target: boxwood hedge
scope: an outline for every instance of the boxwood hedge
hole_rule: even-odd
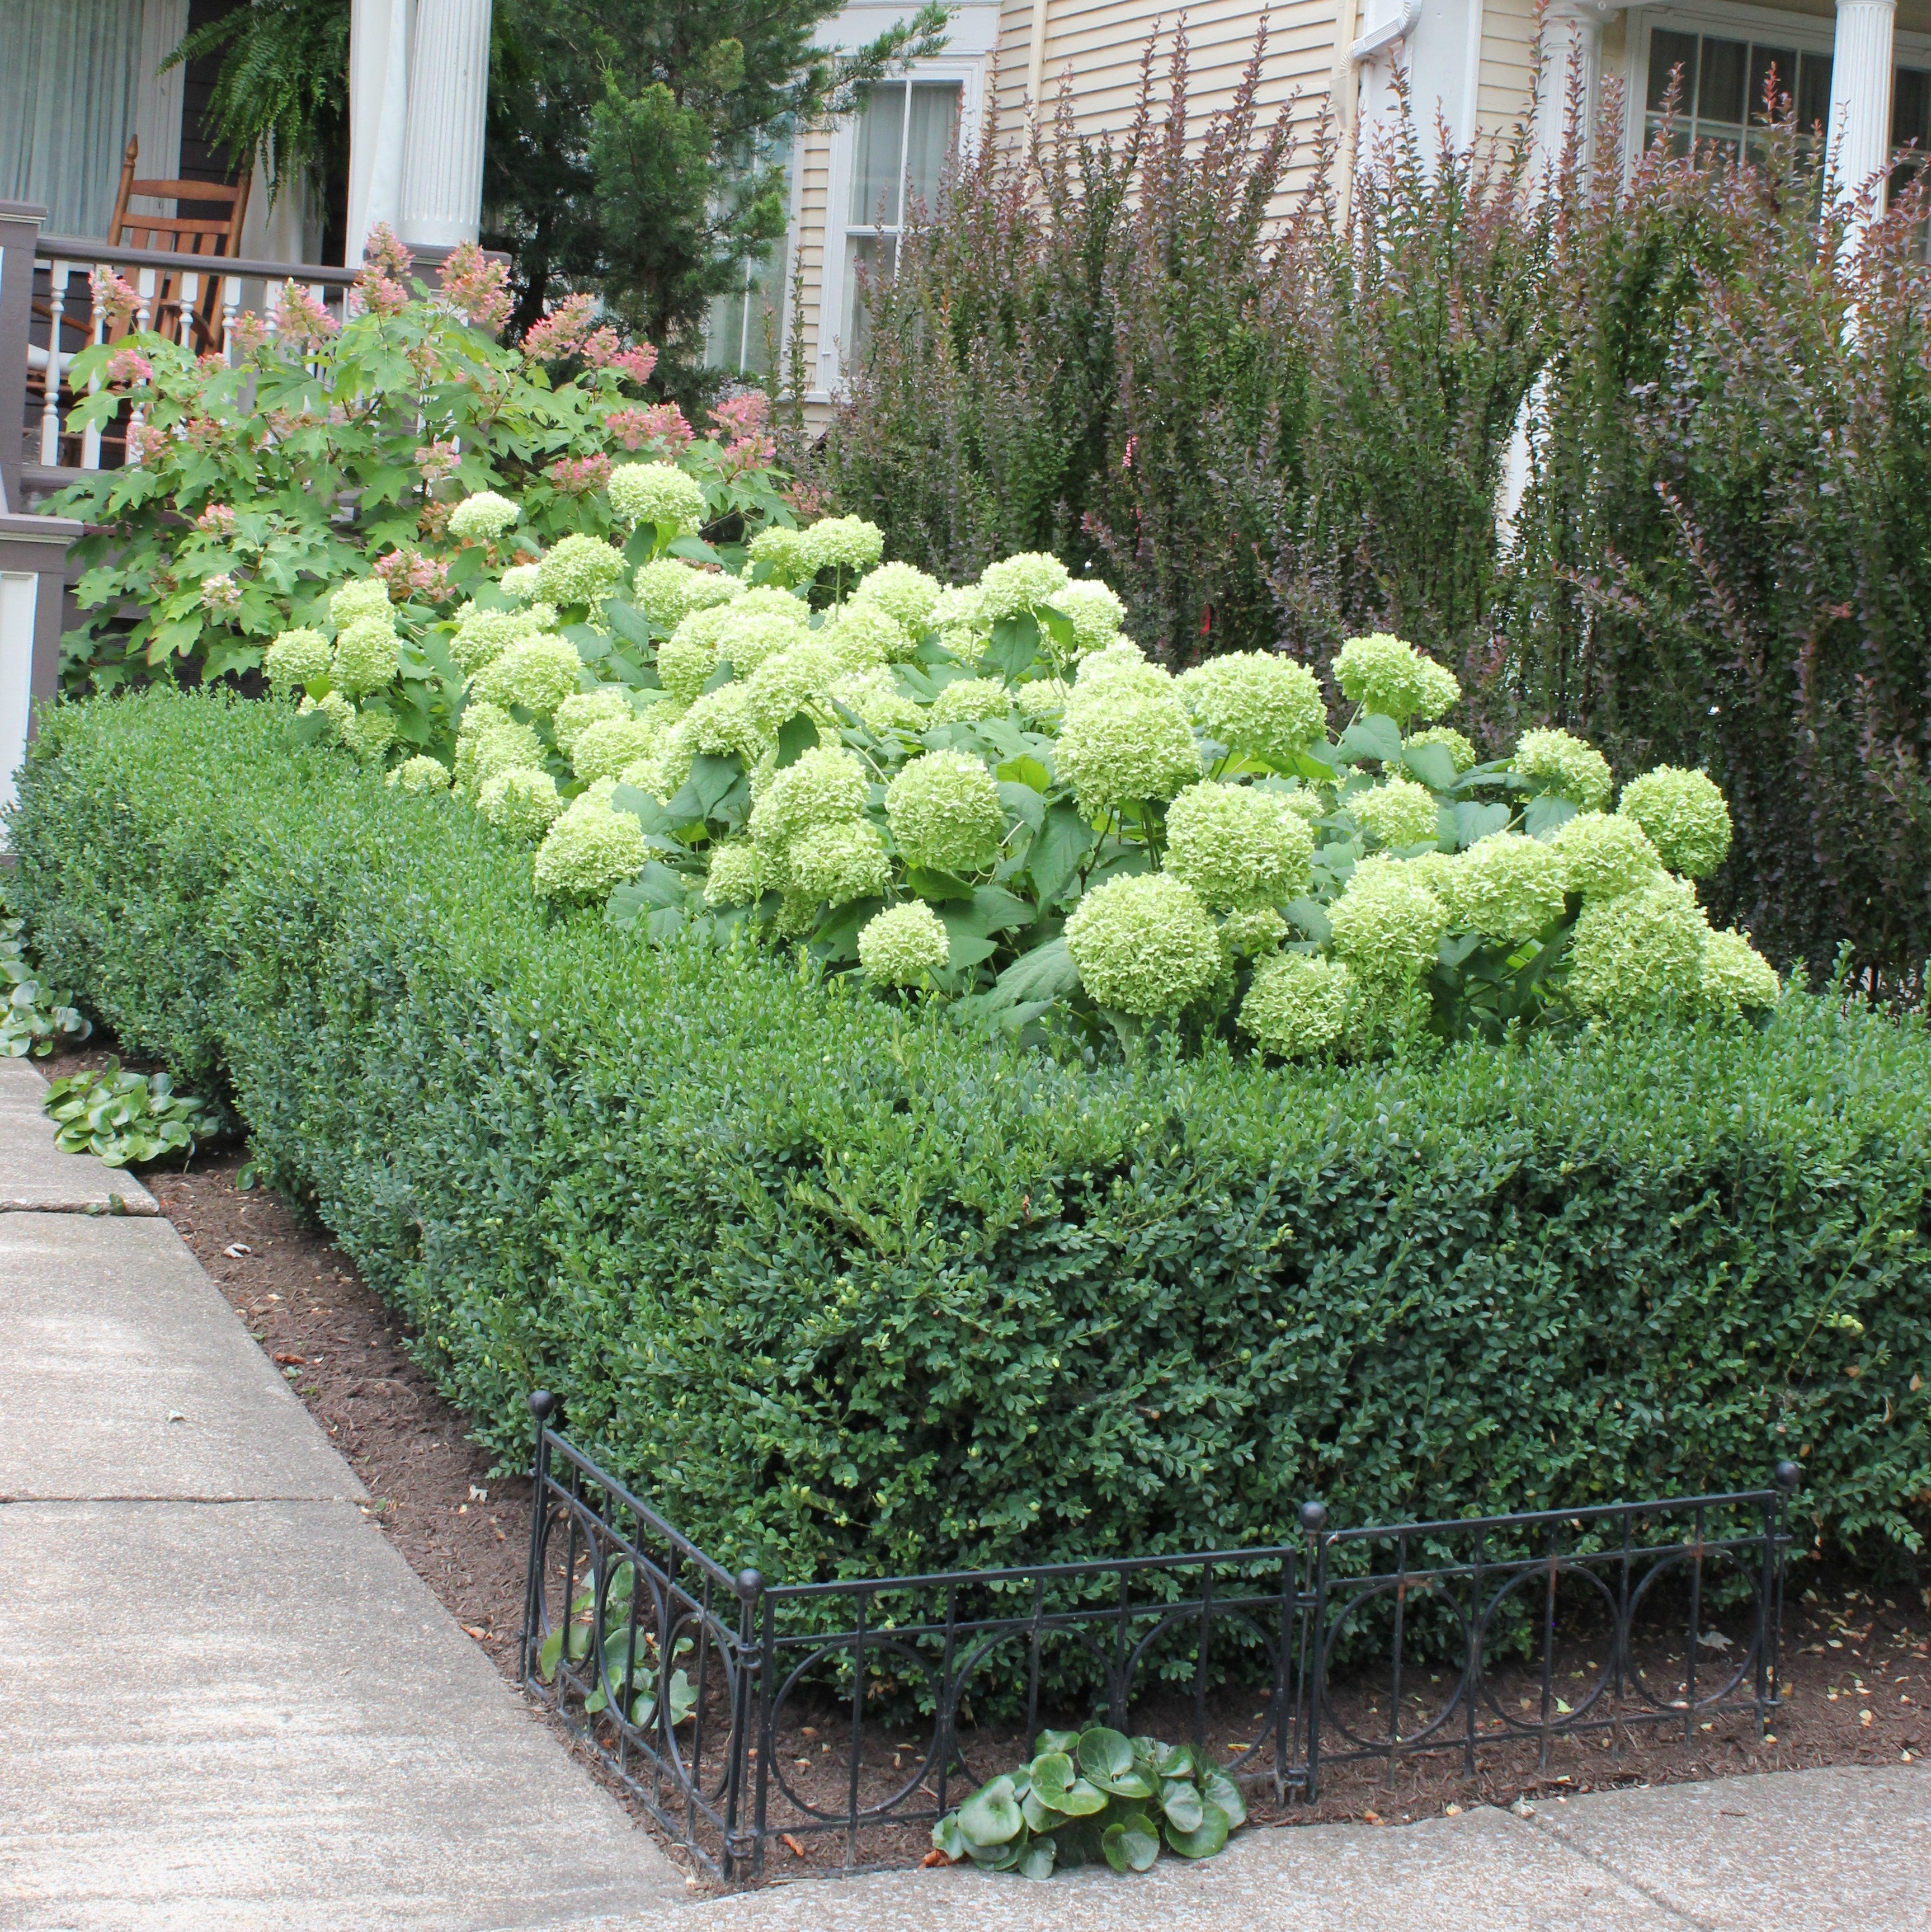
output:
[[[412,1326],[439,1383],[508,1463],[526,1456],[524,1392],[543,1384],[668,1513],[727,1558],[786,1578],[1270,1540],[1316,1494],[1345,1522],[1558,1504],[1762,1481],[1778,1454],[1798,1456],[1818,1536],[1916,1549],[1931,1514],[1931,1263],[1925,1249],[1931,1047],[1921,1024],[1795,994],[1766,1030],[1686,1028],[1345,1070],[1270,1068],[1219,1052],[1128,1066],[1061,1065],[748,951],[652,950],[589,913],[556,916],[532,896],[527,857],[448,798],[399,796],[337,752],[296,746],[280,707],[160,691],[58,710],[45,721],[11,820],[19,897],[46,966],[140,1052],[196,1083],[223,1078],[271,1184],[307,1204]]]

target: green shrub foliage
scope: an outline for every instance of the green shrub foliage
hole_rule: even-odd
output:
[[[742,940],[649,948],[591,910],[559,914],[537,897],[516,847],[447,792],[406,793],[328,747],[299,745],[285,708],[158,690],[60,709],[43,726],[10,822],[20,900],[43,964],[139,1052],[203,1091],[223,1077],[268,1181],[310,1206],[417,1332],[424,1360],[508,1466],[526,1462],[528,1389],[563,1390],[571,1426],[720,1556],[784,1578],[1266,1542],[1314,1494],[1343,1522],[1590,1502],[1761,1481],[1780,1454],[1801,1460],[1800,1534],[1918,1547],[1931,1504],[1931,1268],[1924,1255],[1931,1048],[1921,1023],[1795,990],[1762,1028],[1678,1025],[1342,1069],[1272,1066],[1226,1048],[1075,1064],[964,1032],[942,1007],[897,1008]]]

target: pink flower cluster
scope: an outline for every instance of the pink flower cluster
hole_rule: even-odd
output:
[[[169,440],[166,431],[157,427],[136,423],[129,425],[126,436],[124,460],[128,467],[139,467],[150,455],[163,452]]]
[[[373,572],[393,590],[399,587],[436,597],[447,595],[446,565],[411,548],[398,548],[374,562]]]
[[[291,280],[284,284],[275,319],[276,334],[283,342],[304,350],[318,346],[337,332],[337,325],[319,296],[304,286]]]
[[[109,360],[105,379],[111,388],[131,388],[148,383],[154,374],[153,365],[138,351],[130,346],[118,350]]]
[[[613,325],[597,323],[597,299],[588,293],[578,293],[566,298],[551,314],[541,319],[526,334],[521,346],[532,360],[550,362],[574,353],[592,367],[610,369],[640,386],[648,380],[658,360],[657,351],[648,344],[624,346],[620,334]]]
[[[403,280],[412,266],[412,258],[386,224],[377,224],[364,244],[362,264],[353,285],[364,311],[385,316],[399,313],[410,298]]]
[[[196,527],[207,534],[226,537],[233,535],[236,526],[236,512],[231,506],[211,503],[195,520]]]
[[[269,330],[266,319],[256,312],[249,311],[238,314],[231,328],[229,339],[234,351],[244,358],[251,356],[268,338]]]
[[[568,494],[588,494],[604,488],[607,484],[613,467],[610,457],[601,453],[585,457],[562,458],[551,464],[544,472],[559,489]]]
[[[775,443],[769,430],[770,408],[769,398],[763,391],[749,390],[719,404],[709,412],[715,440],[728,441],[720,464],[724,474],[728,478],[770,463],[775,453]]]
[[[460,460],[457,445],[454,440],[433,440],[429,444],[416,448],[413,460],[426,484],[432,486],[454,472]]]
[[[627,450],[635,451],[648,445],[661,454],[673,454],[691,444],[695,434],[676,403],[667,402],[646,406],[630,406],[612,411],[606,419],[606,428]]]
[[[444,264],[440,290],[443,299],[474,325],[493,334],[500,331],[508,320],[513,305],[504,263],[488,260],[476,243],[463,242],[451,250]]]
[[[95,267],[90,277],[93,304],[111,320],[122,322],[133,317],[140,300],[136,290],[112,268],[104,265]]]
[[[202,583],[202,602],[206,609],[217,616],[231,616],[238,611],[242,598],[240,587],[232,576],[225,573],[208,577]]]

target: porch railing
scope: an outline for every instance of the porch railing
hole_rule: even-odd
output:
[[[355,272],[340,267],[181,254],[38,232],[42,211],[19,204],[0,203],[0,484],[16,509],[26,496],[43,495],[86,472],[115,466],[124,458],[126,430],[139,419],[136,411],[119,412],[107,428],[70,432],[66,417],[90,385],[76,389],[70,373],[74,359],[86,346],[108,339],[111,322],[94,290],[95,271],[111,269],[133,290],[137,303],[130,329],[157,328],[232,361],[241,316],[258,313],[272,338],[283,295],[290,284],[305,290],[338,320],[342,319]]]

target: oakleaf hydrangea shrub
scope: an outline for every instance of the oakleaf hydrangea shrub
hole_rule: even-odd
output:
[[[561,910],[594,904],[643,944],[761,934],[892,1000],[934,998],[1027,1038],[1219,1035],[1275,1058],[1376,1057],[1420,1032],[1494,1040],[1544,1019],[1639,1023],[1661,1015],[1762,1016],[1781,989],[1744,934],[1713,933],[1693,887],[1723,858],[1730,825],[1723,796],[1702,772],[1662,768],[1615,788],[1601,754],[1562,729],[1525,730],[1509,758],[1484,762],[1447,715],[1462,698],[1454,675],[1390,633],[1351,638],[1334,656],[1336,710],[1310,670],[1280,655],[1236,652],[1173,676],[1126,636],[1120,599],[1043,552],[999,558],[965,586],[885,558],[877,528],[850,516],[764,530],[730,560],[692,538],[706,500],[692,478],[663,461],[623,464],[607,484],[616,533],[566,532],[544,549],[504,547],[467,602],[427,631],[403,622],[379,583],[354,581],[268,652],[271,680],[298,697],[310,732],[409,770],[409,790],[440,789],[421,760],[445,761],[452,802],[529,845],[536,890]],[[451,664],[460,690],[443,738],[388,727],[415,715],[394,694],[423,656]],[[506,530],[505,498],[484,492],[456,507],[466,526]]]

